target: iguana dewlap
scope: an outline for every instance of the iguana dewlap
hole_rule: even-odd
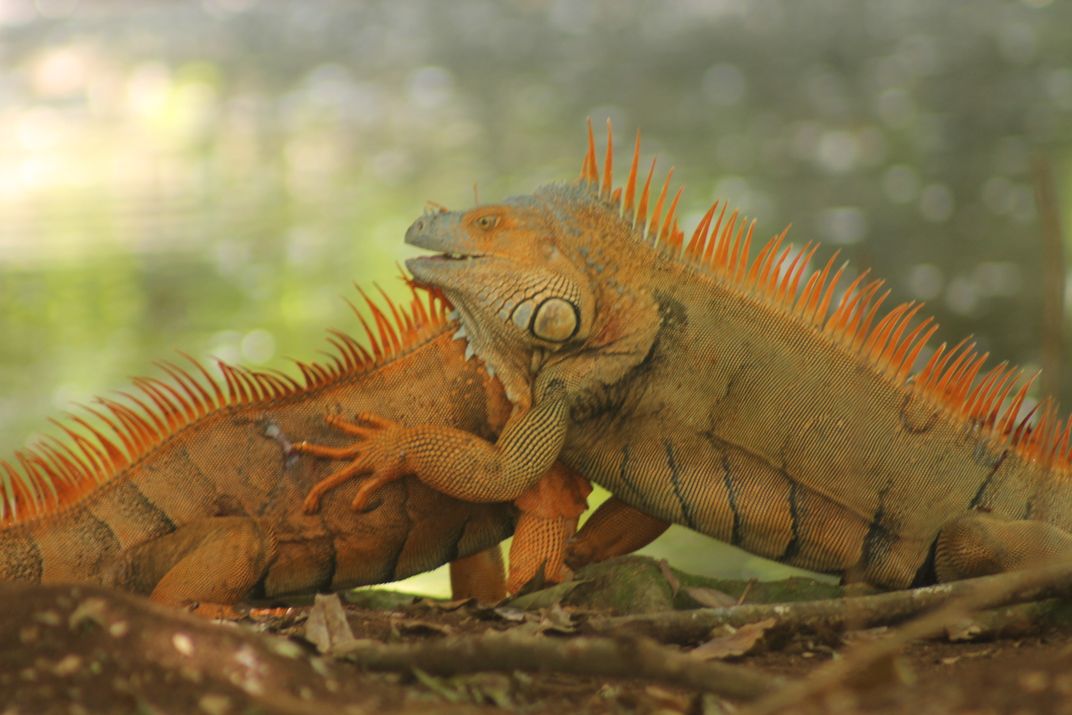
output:
[[[340,445],[346,442],[328,422],[372,410],[394,419],[436,423],[494,438],[511,409],[498,382],[467,356],[442,303],[417,291],[408,310],[368,303],[377,329],[367,329],[368,347],[341,333],[334,332],[335,354],[329,364],[299,363],[305,380],[221,364],[222,382],[192,360],[193,371],[165,363],[172,380],[136,379],[134,392],[92,408],[96,415],[77,416],[60,425],[69,438],[50,441],[0,462],[0,580],[95,582],[149,595],[160,601],[227,603],[248,599],[337,589],[399,579],[457,559],[452,579],[457,595],[495,600],[505,592],[497,544],[513,530],[518,511],[507,503],[479,504],[458,501],[409,478],[383,488],[367,511],[354,513],[347,493],[332,493],[314,515],[303,510],[304,495],[329,472],[331,463],[301,455],[294,444],[308,439]],[[584,482],[557,466],[541,487],[546,498],[523,510],[520,529],[529,533],[561,532],[560,541],[574,528],[584,500]],[[513,580],[522,582],[536,570],[512,571]],[[556,576],[562,556],[544,568]]]
[[[793,247],[779,233],[751,257],[752,225],[716,203],[686,242],[674,216],[680,190],[667,205],[669,177],[652,203],[652,169],[638,188],[639,139],[625,186],[613,188],[611,141],[600,173],[590,133],[580,181],[466,211],[424,215],[407,231],[406,242],[440,254],[407,262],[417,281],[442,291],[458,310],[470,347],[499,376],[515,409],[497,441],[433,425],[369,432],[365,444],[391,465],[380,471],[415,472],[425,483],[462,499],[490,501],[514,498],[558,459],[615,493],[618,512],[631,506],[661,520],[680,523],[760,555],[813,570],[839,573],[888,587],[988,573],[1072,554],[1072,484],[1070,458],[1072,420],[1058,420],[1052,401],[1042,401],[1032,417],[1021,414],[1030,381],[1004,363],[988,370],[973,344],[940,345],[920,371],[910,372],[936,329],[914,301],[885,310],[883,283],[861,274],[840,292],[844,268],[831,259],[813,268],[817,246]],[[658,532],[658,520],[635,535],[640,542]]]

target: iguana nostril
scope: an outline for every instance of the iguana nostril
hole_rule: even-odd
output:
[[[405,240],[408,242],[419,239],[420,237],[424,235],[430,223],[426,218],[419,218],[413,222],[407,230],[405,236]]]

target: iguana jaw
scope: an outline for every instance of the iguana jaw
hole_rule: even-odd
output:
[[[454,257],[459,254],[440,254],[433,256],[424,256],[406,260],[406,267],[419,284],[431,286],[449,292],[451,286],[465,279],[459,272],[467,270],[476,262],[487,259],[485,256],[470,256]]]

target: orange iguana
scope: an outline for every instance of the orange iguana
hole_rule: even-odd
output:
[[[356,515],[345,497],[330,500],[319,515],[306,515],[300,507],[305,493],[327,473],[329,462],[301,457],[292,442],[309,437],[330,441],[335,432],[325,420],[370,409],[396,418],[418,414],[420,419],[493,438],[510,412],[499,383],[466,356],[442,301],[415,290],[408,310],[368,302],[377,329],[365,325],[369,347],[333,330],[334,355],[328,364],[299,363],[304,380],[221,364],[222,382],[191,358],[195,374],[169,362],[162,365],[172,380],[136,379],[136,391],[87,409],[101,424],[77,415],[59,425],[69,440],[53,439],[0,462],[0,580],[95,582],[145,594],[162,602],[227,604],[246,599],[342,588],[399,579],[456,559],[451,577],[456,593],[490,600],[503,596],[503,575],[498,543],[513,530],[517,513],[512,505],[462,503],[409,478],[378,493],[378,506]],[[583,507],[586,484],[558,467],[522,501],[521,542],[562,543]],[[561,561],[561,552],[545,565],[552,578]],[[511,571],[514,582],[525,583],[531,572]]]
[[[469,501],[514,499],[558,459],[616,494],[600,521],[618,525],[619,537],[635,546],[671,520],[775,560],[895,588],[1016,568],[1038,560],[1072,555],[1072,420],[1060,421],[1050,400],[1039,403],[1036,420],[1020,415],[1030,383],[1004,362],[984,372],[984,359],[968,341],[935,349],[921,371],[910,373],[936,329],[931,319],[916,320],[922,305],[911,301],[880,313],[889,292],[863,272],[835,299],[845,266],[810,269],[817,245],[785,246],[783,231],[750,258],[753,226],[713,205],[687,242],[674,217],[680,190],[664,212],[669,176],[649,212],[653,165],[638,193],[639,136],[625,188],[613,188],[611,139],[600,175],[591,129],[579,183],[544,187],[532,194],[465,211],[424,215],[407,230],[406,243],[441,253],[407,262],[416,281],[442,291],[459,312],[471,348],[500,378],[515,409],[496,442],[439,425],[402,427],[380,420],[360,429],[347,474],[374,471],[354,500],[360,507],[378,487],[399,474],[415,474],[429,486]],[[650,514],[630,535],[627,504]],[[342,480],[329,477],[310,494],[311,502]]]

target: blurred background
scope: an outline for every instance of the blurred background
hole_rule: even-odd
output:
[[[575,177],[580,164],[585,116],[613,119],[624,150],[641,127],[647,151],[689,188],[682,202],[687,229],[714,198],[725,199],[757,218],[764,237],[791,223],[796,241],[819,240],[847,257],[889,279],[894,299],[924,298],[954,341],[971,332],[995,356],[1037,367],[1045,343],[1060,365],[1062,261],[1052,219],[1068,224],[1072,184],[1072,4],[1047,0],[935,2],[931,0],[689,0],[637,2],[548,0],[344,1],[205,0],[201,2],[93,0],[0,0],[0,456],[36,440],[50,415],[119,387],[177,348],[258,366],[287,367],[286,357],[315,358],[327,327],[357,328],[343,301],[354,280],[392,285],[405,229],[430,199],[455,208],[497,198]],[[735,575],[786,573],[741,553],[677,530],[652,548],[683,569]],[[1047,185],[1052,196],[1041,214],[1035,193]],[[438,576],[414,587],[433,591],[444,588]],[[1071,404],[1072,385],[1052,385]]]

